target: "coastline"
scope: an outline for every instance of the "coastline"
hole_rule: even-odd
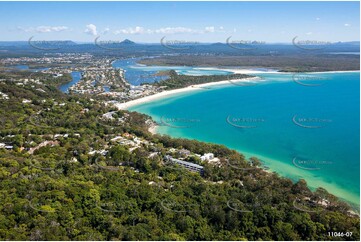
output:
[[[121,110],[126,110],[134,106],[140,105],[166,97],[171,96],[177,94],[190,92],[198,90],[198,91],[208,87],[213,86],[225,85],[235,83],[250,83],[259,82],[263,80],[258,77],[250,77],[252,78],[238,79],[226,80],[215,82],[211,82],[200,84],[198,84],[182,88],[172,90],[164,91],[151,95],[139,98],[129,101],[122,103],[118,103],[114,105]],[[267,71],[259,71],[248,69],[218,69],[218,70],[234,72],[232,73],[237,74],[289,74],[287,75],[296,74],[302,74],[302,72],[289,72]],[[318,74],[347,73],[359,72],[361,71],[350,70],[347,71],[337,71],[315,72],[311,72],[306,74]],[[205,70],[210,69],[214,70],[214,68],[210,68],[204,67],[206,68],[198,68]]]
[[[283,160],[272,157],[263,154],[247,151],[249,150],[242,150],[238,148],[233,148],[238,152],[244,155],[247,159],[251,157],[256,157],[262,161],[266,161],[266,165],[270,167],[269,168],[268,172],[274,172],[281,177],[287,178],[296,181],[301,178],[305,179],[309,188],[313,191],[320,187],[326,189],[330,193],[334,195],[339,199],[349,204],[350,205],[359,207],[360,205],[358,196],[354,194],[348,192],[343,189],[343,187],[336,184],[328,183],[321,179],[317,178],[314,174],[310,173],[306,170],[300,170],[296,167],[288,163]],[[284,173],[285,170],[292,170],[294,175],[292,178]]]
[[[140,105],[146,103],[166,97],[171,96],[175,94],[184,93],[190,92],[198,90],[198,91],[211,86],[217,86],[222,85],[233,84],[230,82],[247,83],[251,83],[255,81],[261,81],[262,79],[258,77],[250,77],[252,78],[238,79],[230,80],[226,80],[215,82],[211,82],[200,84],[190,86],[182,88],[167,91],[163,91],[155,94],[143,97],[126,102],[122,103],[118,103],[114,105],[121,110],[126,110],[134,106]]]
[[[313,191],[320,187],[324,188],[330,193],[336,196],[341,200],[345,202],[351,206],[359,207],[359,202],[356,202],[360,199],[354,194],[350,193],[346,191],[340,186],[336,184],[329,184],[323,180],[318,178],[313,174],[306,170],[299,170],[299,168],[279,159],[264,155],[264,154],[257,153],[232,147],[227,147],[234,150],[245,156],[246,160],[252,157],[256,157],[262,161],[268,166],[268,169],[261,167],[262,171],[269,173],[275,173],[282,177],[290,179],[295,182],[302,177],[302,178],[306,180],[309,188]],[[147,130],[153,134],[162,134],[157,132],[157,128],[161,126],[156,124],[152,124]],[[286,170],[293,170],[293,177],[289,177],[284,171]],[[210,142],[203,140],[199,140],[205,142]]]
[[[154,135],[155,134],[157,134],[157,129],[158,125],[154,124],[150,125],[150,127],[148,129],[148,131]]]
[[[272,169],[270,166],[270,170],[264,170],[267,172],[275,172],[283,177],[290,177],[284,173],[283,170],[294,170],[293,175],[293,179],[297,177],[306,177],[307,182],[312,191],[318,187],[323,187],[331,193],[335,195],[342,200],[350,204],[358,206],[359,204],[359,198],[357,195],[348,192],[338,185],[333,183],[328,183],[321,179],[318,179],[310,174],[306,171],[301,171],[283,161],[268,157],[263,154],[259,154],[242,150],[236,150],[239,152],[247,156],[254,156],[262,159],[277,165],[280,169]],[[211,86],[231,84],[230,82],[252,82],[259,81],[262,79],[255,77],[251,78],[247,78],[240,80],[228,80],[216,82],[206,83],[168,91],[164,91],[159,93],[130,101],[122,104],[117,104],[125,109],[163,98],[169,96],[179,93],[201,90],[205,87]],[[358,73],[361,71],[330,71],[328,72],[314,72],[309,74],[321,74],[344,73]],[[160,131],[158,126],[154,124],[149,127],[148,129],[152,134],[156,134]],[[295,73],[291,72],[275,72],[278,74],[286,74],[291,75]],[[259,71],[259,73],[274,73],[272,72]],[[245,74],[244,72],[241,74]]]
[[[234,72],[234,74],[250,74],[248,75],[257,74],[286,74],[290,75],[297,74],[310,74],[308,75],[315,74],[326,74],[345,73],[349,73],[360,72],[360,70],[354,70],[336,71],[330,71],[312,72],[281,72],[276,70],[268,71],[262,71],[247,69],[220,69],[218,70]],[[204,68],[198,68],[201,69],[206,69]]]

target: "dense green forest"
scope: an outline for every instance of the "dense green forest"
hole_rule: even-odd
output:
[[[329,54],[305,54],[287,55],[281,54],[277,51],[268,51],[270,52],[254,56],[247,53],[237,56],[199,56],[193,55],[171,56],[164,56],[155,58],[143,59],[139,63],[147,65],[158,65],[181,66],[185,65],[190,66],[221,67],[231,67],[240,66],[246,68],[255,68],[259,67],[266,68],[272,68],[287,72],[308,72],[331,71],[360,70],[360,59],[359,55],[340,55],[340,56]]]
[[[165,86],[167,90],[171,89],[175,89],[182,88],[194,85],[207,83],[211,82],[215,82],[227,80],[231,80],[248,78],[255,77],[250,75],[240,74],[223,75],[201,76],[197,76],[181,75],[177,74],[177,72],[173,70],[171,70],[166,73],[167,72],[162,72],[162,74],[166,74],[169,78],[166,79],[158,82],[156,82],[152,85],[161,86]]]
[[[263,171],[261,162],[256,158],[246,160],[244,156],[223,146],[184,139],[175,139],[167,136],[153,135],[148,131],[150,117],[135,112],[121,111],[85,96],[65,95],[56,89],[57,82],[49,80],[43,84],[33,84],[15,85],[14,81],[6,80],[0,81],[0,92],[9,96],[0,100],[0,142],[10,147],[0,149],[0,240],[289,240],[360,240],[359,216],[349,212],[351,208],[321,187],[312,193],[303,179],[295,183],[274,173]],[[164,162],[164,156],[172,152],[171,148],[188,150],[193,154],[213,153],[221,159],[219,165],[202,162],[196,157],[189,157],[189,161],[204,165],[204,176]],[[119,137],[136,137],[142,141],[136,148],[115,141]],[[331,237],[330,232],[348,232],[347,236]],[[112,119],[105,119],[103,114],[112,112]],[[171,153],[175,158],[180,155]]]

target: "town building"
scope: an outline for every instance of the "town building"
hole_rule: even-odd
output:
[[[166,155],[165,158],[166,161],[169,162],[179,165],[185,168],[190,171],[195,172],[201,173],[199,174],[202,175],[204,174],[204,170],[203,166],[198,165],[193,163],[184,161],[182,160],[176,159],[168,155]]]
[[[204,155],[200,157],[202,161],[208,160],[208,161],[213,159],[214,158],[214,154],[212,153],[205,153]]]

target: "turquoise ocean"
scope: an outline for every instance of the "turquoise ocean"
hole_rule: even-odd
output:
[[[272,171],[296,181],[305,178],[310,188],[323,187],[331,193],[356,206],[360,205],[360,119],[359,104],[360,72],[343,72],[341,73],[324,73],[299,75],[276,73],[256,74],[264,80],[254,85],[245,86],[230,82],[226,85],[212,86],[208,89],[202,89],[180,94],[132,107],[130,110],[150,115],[154,120],[162,124],[157,129],[158,133],[167,134],[173,137],[179,137],[220,144],[239,151],[247,157],[256,156]]]

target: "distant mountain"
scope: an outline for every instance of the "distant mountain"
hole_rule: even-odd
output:
[[[21,46],[28,45],[28,41],[0,41],[0,46]]]
[[[360,41],[351,41],[347,42],[337,42],[333,44],[344,45],[354,45],[359,46],[360,45]]]
[[[226,43],[217,42],[215,43],[210,44],[213,46],[224,46],[225,44]]]
[[[128,39],[124,39],[126,40],[123,40],[120,44],[132,45],[136,44],[136,43]]]
[[[75,42],[70,40],[67,40],[63,41],[54,41],[54,42],[63,44],[64,45],[79,45]]]
[[[34,43],[40,42],[44,45],[52,45],[54,44],[66,46],[83,45],[93,44],[92,43],[84,42],[79,42],[77,43],[73,41],[69,40],[58,40],[46,41],[39,39],[32,39],[31,41]],[[0,41],[0,46],[22,46],[29,45],[29,41],[25,41]],[[347,45],[358,46],[360,45],[360,41],[351,41],[347,42],[336,42],[332,44],[334,45]],[[225,43],[220,42],[216,42],[214,43],[200,43],[197,45],[203,45],[220,46],[224,46],[227,44]],[[130,45],[136,45],[138,44],[128,39],[126,39],[117,44]],[[270,43],[267,45],[290,45],[293,43]],[[143,45],[159,45],[159,43],[143,43]]]

